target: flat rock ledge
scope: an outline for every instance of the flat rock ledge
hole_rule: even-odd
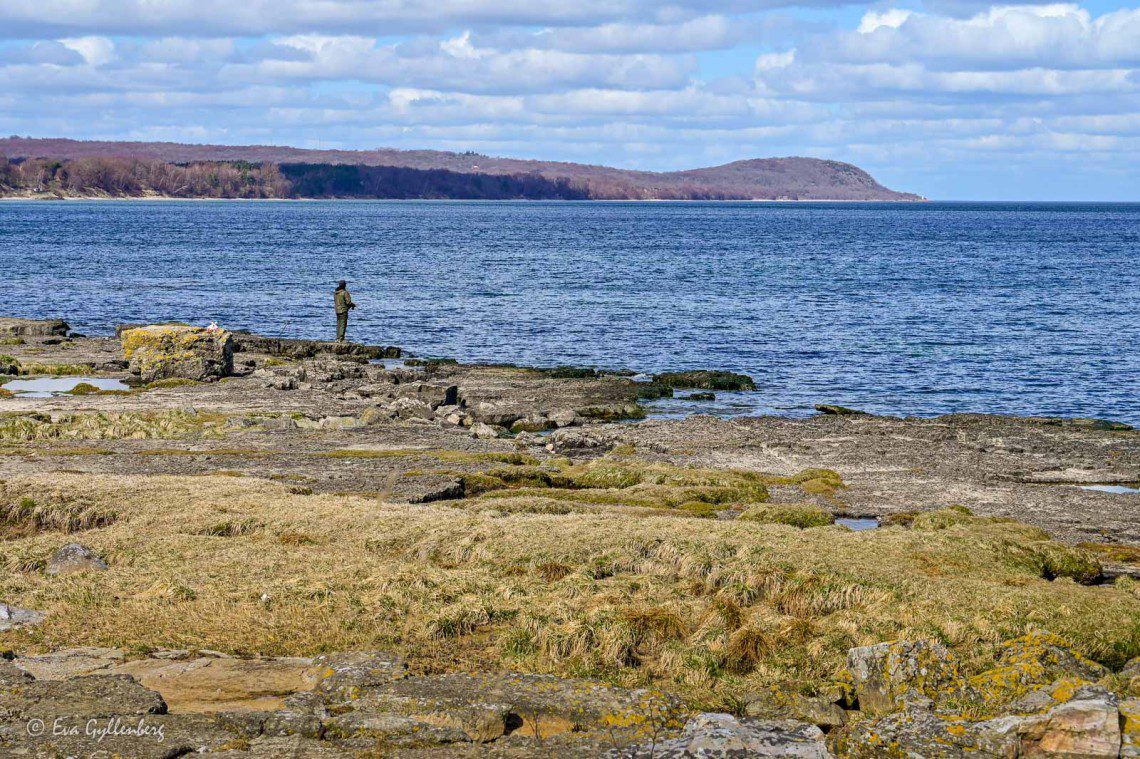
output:
[[[1115,675],[1069,650],[1056,637],[1041,633],[1009,641],[999,668],[964,678],[951,654],[936,641],[895,641],[852,649],[841,687],[828,697],[783,696],[775,702],[759,699],[745,706],[748,716],[689,712],[678,699],[658,691],[621,689],[594,681],[512,673],[412,675],[401,657],[381,652],[352,652],[325,656],[241,659],[210,651],[159,650],[142,659],[113,648],[82,648],[0,659],[0,756],[166,757],[192,753],[226,757],[475,756],[506,757],[607,757],[611,759],[671,759],[685,757],[1009,757],[1140,757],[1140,698],[1124,698],[1091,679],[1140,678],[1140,659]],[[995,717],[965,717],[953,708],[966,700],[984,712],[990,703]]]
[[[83,648],[0,661],[0,754],[7,756],[91,756],[168,757],[191,753],[231,757],[439,756],[674,757],[697,756],[829,756],[820,729],[802,722],[738,719],[722,714],[689,715],[677,700],[655,691],[621,689],[590,681],[522,674],[410,676],[402,659],[379,652],[356,652],[312,658],[237,659],[213,652],[159,651],[144,659],[129,659],[117,649]]]

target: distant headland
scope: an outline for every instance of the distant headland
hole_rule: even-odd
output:
[[[158,142],[123,142],[13,137],[0,139],[0,197],[59,198],[292,198],[618,200],[755,200],[922,201],[922,196],[887,189],[861,168],[844,162],[801,157],[749,159],[714,167],[670,172],[636,171],[596,165],[493,157],[471,152],[459,153],[428,150],[316,150],[275,146],[202,145]]]

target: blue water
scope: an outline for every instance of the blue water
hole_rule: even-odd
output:
[[[85,333],[108,333],[117,322],[173,319],[294,336],[332,336],[331,292],[336,279],[348,278],[357,304],[349,336],[364,342],[402,345],[414,353],[533,364],[586,364],[643,371],[710,366],[747,372],[758,380],[757,410],[803,415],[817,402],[840,403],[874,412],[927,415],[960,410],[1093,416],[1140,421],[1140,204],[897,204],[322,202],[0,202],[0,314],[65,317]]]

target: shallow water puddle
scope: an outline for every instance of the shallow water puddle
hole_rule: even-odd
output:
[[[1083,485],[1078,488],[1085,490],[1115,494],[1140,494],[1140,488],[1120,485]]]
[[[880,525],[879,520],[875,518],[836,518],[835,524],[845,526],[854,531],[863,531],[877,529]]]
[[[3,385],[4,389],[20,397],[50,397],[66,394],[80,384],[92,385],[100,390],[117,390],[126,391],[131,389],[119,379],[84,377],[45,377],[32,379],[14,380],[8,382]]]
[[[772,405],[762,392],[754,391],[711,391],[715,398],[710,400],[691,397],[695,394],[709,391],[685,390],[677,392],[674,397],[650,400],[642,402],[647,411],[649,419],[684,419],[695,414],[704,414],[724,418],[775,415],[795,417],[809,417],[816,413],[813,407],[787,407]]]

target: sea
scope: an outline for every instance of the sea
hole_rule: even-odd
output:
[[[400,346],[413,355],[538,366],[576,365],[647,373],[696,367],[747,372],[758,384],[756,393],[722,394],[715,402],[668,402],[655,410],[665,416],[691,413],[809,415],[818,403],[838,404],[881,414],[931,416],[953,412],[1099,417],[1140,424],[1140,204],[918,202],[914,203],[316,201],[0,201],[0,315],[64,318],[83,334],[110,334],[117,323],[174,320],[292,337],[333,338],[332,289],[344,278],[358,306],[349,325],[350,340]]]

